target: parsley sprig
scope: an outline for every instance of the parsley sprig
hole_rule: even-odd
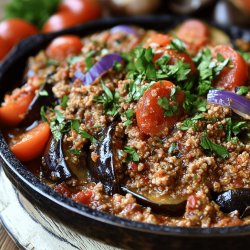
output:
[[[134,148],[127,146],[125,146],[124,151],[126,154],[127,152],[127,161],[139,162],[140,158],[138,154]]]

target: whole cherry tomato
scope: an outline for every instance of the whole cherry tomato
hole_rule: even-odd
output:
[[[5,39],[1,37],[0,38],[0,61],[5,58],[5,57],[8,53],[10,51],[11,47],[8,41]]]
[[[35,34],[39,32],[38,31],[36,27],[30,23],[21,19],[8,19],[10,20],[6,20],[0,23],[0,36],[6,40],[12,48],[12,46],[13,46],[23,39],[27,37]]]
[[[51,16],[44,25],[43,27],[43,31],[46,32],[52,32],[61,30],[79,24],[92,20],[99,18],[102,14],[102,10],[100,6],[97,1],[89,0],[64,0],[59,7],[59,12]]]
[[[102,10],[100,4],[95,0],[63,0],[59,7],[59,12],[62,13],[62,12],[65,13],[65,12],[70,13],[68,12],[73,13],[80,16],[81,21],[83,22],[96,19],[101,17],[102,13]]]
[[[82,22],[80,17],[79,16],[69,12],[64,12],[66,13],[58,13],[51,16],[44,25],[43,28],[43,32],[53,32],[58,31],[63,29],[68,28],[81,23]]]
[[[80,53],[81,52],[82,44],[81,40],[78,36],[70,35],[65,35],[56,38],[50,43],[46,50],[46,52],[47,56],[53,59],[58,60],[62,60],[66,58],[71,55],[76,55]]]
[[[213,51],[215,59],[217,54],[221,54],[225,59],[230,59],[230,62],[228,66],[224,68],[218,77],[214,82],[213,85],[216,87],[224,88],[224,89],[233,91],[235,87],[245,85],[247,81],[248,77],[248,65],[239,53],[229,46],[225,45],[218,45],[220,46],[216,46],[213,50]]]
[[[167,134],[173,127],[178,120],[182,111],[182,105],[184,101],[184,91],[177,91],[175,98],[171,100],[171,90],[176,86],[171,82],[165,80],[156,83],[146,91],[142,97],[139,101],[137,105],[136,112],[136,116],[137,124],[141,132],[142,132],[148,135],[154,136],[158,135]],[[169,106],[174,105],[178,109],[176,114],[170,115],[170,116],[165,114],[166,110],[159,105],[159,99],[165,98],[163,97],[167,98]]]
[[[191,19],[186,21],[182,24],[180,26],[176,32],[176,34],[179,38],[185,42],[187,46],[187,50],[188,50],[190,54],[195,54],[204,46],[208,43],[209,39],[209,30],[208,26],[204,23],[198,20],[195,19]]]

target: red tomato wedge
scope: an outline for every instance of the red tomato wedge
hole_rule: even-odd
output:
[[[49,125],[46,123],[41,123],[35,127],[34,128],[11,139],[10,144],[10,148],[11,150],[17,158],[21,161],[30,161],[40,156],[42,153],[49,139],[51,134]]]
[[[230,61],[229,66],[225,67],[220,74],[218,78],[214,81],[213,86],[223,88],[227,90],[234,91],[234,87],[245,85],[248,78],[248,65],[239,53],[229,46],[225,45],[218,45],[220,46],[216,46],[213,50],[214,55],[215,59],[218,53],[220,54],[226,59],[230,58]]]
[[[21,40],[27,37],[35,34],[39,32],[38,31],[36,27],[30,23],[24,20],[15,18],[16,19],[12,19],[6,20],[0,23],[0,36],[6,40],[9,44],[11,47],[18,43]]]
[[[186,21],[182,24],[181,25],[176,32],[177,37],[184,41],[186,43],[188,52],[193,55],[194,54],[195,54],[203,47],[208,43],[209,39],[209,30],[208,26],[204,23],[198,20],[194,19],[191,19]]]
[[[140,131],[148,135],[154,136],[158,135],[167,134],[173,127],[178,120],[181,112],[178,114],[171,116],[165,116],[165,111],[158,103],[158,99],[165,97],[169,99],[171,94],[171,89],[176,86],[171,82],[165,80],[156,83],[146,91],[142,97],[139,101],[137,105],[136,114],[136,118],[138,126]],[[179,91],[176,95],[176,104],[178,105],[179,111],[181,111],[185,96],[183,91]]]
[[[76,55],[80,53],[83,45],[82,44],[81,40],[78,36],[70,35],[65,35],[56,38],[50,43],[46,50],[46,55],[51,58],[57,60],[63,60],[67,58],[68,56],[72,55]]]
[[[24,118],[29,106],[35,95],[35,92],[31,91],[27,92],[21,90],[10,96],[6,96],[5,101],[0,108],[0,124],[8,125],[11,126],[15,126],[19,124]]]

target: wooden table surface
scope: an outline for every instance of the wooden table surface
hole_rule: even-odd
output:
[[[0,250],[16,250],[18,249],[15,244],[9,236],[1,224],[0,225]]]

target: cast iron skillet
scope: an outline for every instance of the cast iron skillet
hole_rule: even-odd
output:
[[[172,227],[141,223],[119,218],[112,215],[96,211],[88,207],[78,204],[71,200],[61,195],[42,183],[33,175],[13,156],[3,138],[0,131],[0,157],[5,173],[11,181],[17,188],[32,204],[51,216],[54,220],[58,220],[81,233],[85,235],[118,247],[130,249],[192,249],[196,248],[207,249],[237,249],[249,246],[250,242],[250,225],[221,228],[194,228]],[[118,24],[135,24],[143,27],[167,31],[175,26],[184,19],[179,19],[169,16],[163,16],[157,17],[150,16],[146,17],[137,17],[129,18],[109,19],[93,22],[56,33],[46,34],[40,34],[29,38],[20,43],[12,52],[8,58],[0,67],[0,101],[3,97],[5,92],[11,90],[17,82],[21,82],[22,76],[28,57],[35,54],[42,49],[55,37],[62,34],[76,34],[80,36],[84,36],[93,32],[111,27]],[[234,27],[219,27],[227,33],[232,39],[239,38],[244,38],[250,40],[250,31],[245,30]]]

